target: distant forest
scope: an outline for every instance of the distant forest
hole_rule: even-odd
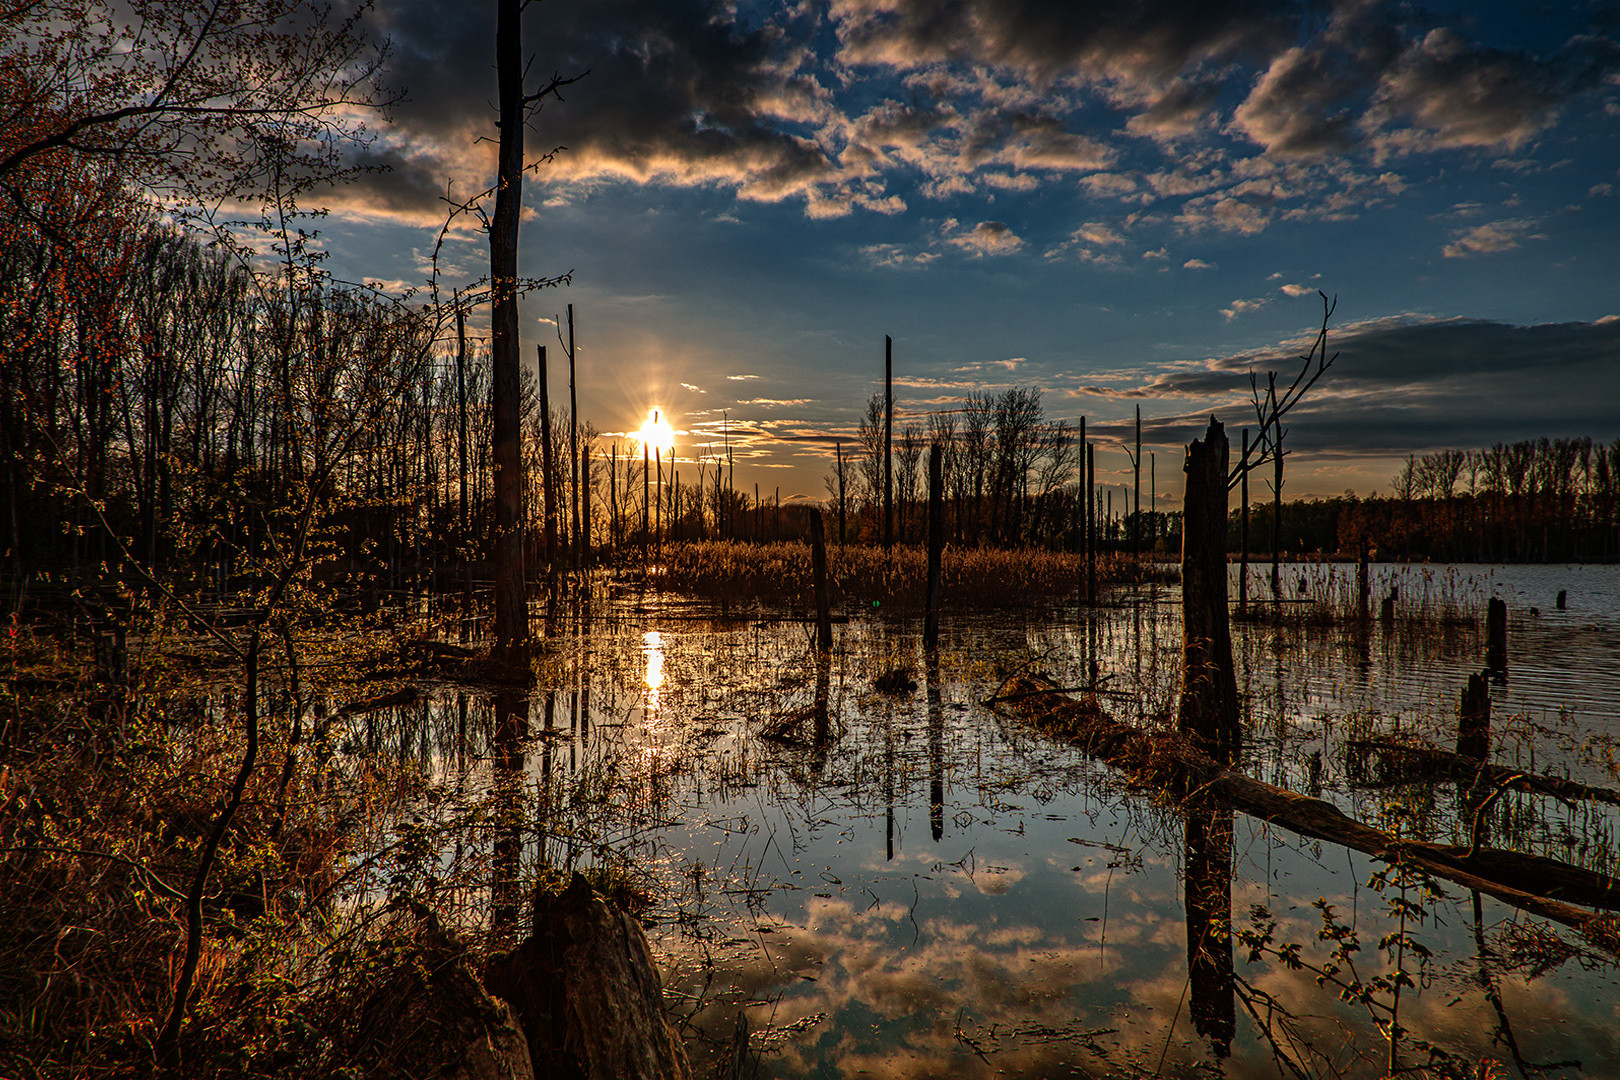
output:
[[[446,587],[487,552],[493,523],[488,342],[465,331],[466,320],[488,293],[420,295],[406,303],[366,288],[336,283],[281,240],[282,270],[175,229],[111,184],[69,193],[50,218],[6,210],[0,237],[0,538],[13,582],[44,572],[89,582],[119,572],[126,557],[203,592],[251,589],[292,516],[309,506],[321,519],[311,559],[317,579],[379,590]],[[569,415],[567,347],[550,342],[548,407],[543,410],[531,352],[522,383],[528,567],[536,575],[546,566],[548,523],[559,561],[637,549],[650,530],[667,538],[764,540],[803,536],[806,509],[780,505],[780,491],[734,490],[728,450],[716,439],[700,465],[651,467],[636,440],[608,441],[592,422]],[[958,411],[897,419],[893,428],[893,538],[921,542],[927,496],[928,443],[943,444],[948,536],[956,543],[1078,549],[1089,503],[1099,543],[1120,548],[1138,543],[1125,502],[1086,482],[1082,430],[1045,416],[1038,389],[1017,386],[996,394],[974,393]],[[877,542],[883,536],[883,401],[874,395],[826,481],[830,536],[852,542]],[[1166,515],[1143,515],[1140,543],[1167,535]],[[547,461],[555,507],[545,514]]]
[[[1610,561],[1620,558],[1620,438],[1605,445],[1590,438],[1540,439],[1494,444],[1483,451],[1450,450],[1409,458],[1392,481],[1389,495],[1286,502],[1281,506],[1281,546],[1286,554],[1355,554],[1364,540],[1377,558],[1491,562]],[[1256,502],[1250,509],[1250,551],[1269,552],[1273,508]],[[1227,540],[1232,551],[1239,548],[1241,510],[1232,511]]]

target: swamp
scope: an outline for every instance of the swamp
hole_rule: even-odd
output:
[[[1176,584],[1113,586],[1092,607],[1061,604],[948,618],[937,655],[924,654],[915,620],[862,614],[839,627],[834,651],[819,662],[803,616],[768,606],[726,611],[714,601],[638,589],[610,590],[559,615],[557,670],[519,702],[433,694],[410,706],[369,715],[354,739],[414,762],[461,804],[499,791],[525,808],[514,822],[524,871],[619,861],[646,894],[642,912],[697,1076],[712,1071],[745,1021],[754,1076],[1380,1076],[1403,1066],[1442,1075],[1607,1076],[1620,1069],[1613,936],[1583,937],[1463,886],[1219,807],[1189,808],[1042,734],[996,698],[1015,671],[1038,671],[1064,687],[1087,687],[1107,713],[1151,729],[1173,712],[1179,677]],[[1292,600],[1235,625],[1245,725],[1242,771],[1331,804],[1390,835],[1468,845],[1476,836],[1611,877],[1615,869],[1615,737],[1620,734],[1620,576],[1614,567],[1374,566],[1374,580],[1403,597],[1394,618],[1364,626],[1330,616],[1346,583],[1342,566],[1285,567]],[[1484,600],[1495,593],[1510,602],[1511,672],[1492,686],[1492,759],[1515,771],[1559,776],[1609,791],[1605,803],[1506,790],[1482,809],[1467,780],[1406,767],[1377,740],[1449,747],[1456,739],[1458,693],[1484,654]],[[516,724],[516,753],[490,753],[491,739]],[[446,867],[477,846],[451,829]]]
[[[454,607],[392,631],[401,662],[380,682],[331,681],[354,661],[338,644],[262,688],[267,740],[296,748],[297,733],[271,723],[304,721],[302,768],[265,766],[242,809],[252,844],[225,845],[188,1053],[210,1051],[223,1073],[255,1075],[278,1054],[320,1075],[384,1061],[313,1014],[361,998],[420,945],[422,910],[477,957],[502,956],[532,929],[529,894],[580,871],[643,927],[661,980],[665,1012],[695,1076],[1445,1076],[1606,1077],[1620,1070],[1614,890],[1620,685],[1620,568],[1610,565],[1371,565],[1372,591],[1397,598],[1372,620],[1359,617],[1353,564],[1288,563],[1275,599],[1258,567],[1232,627],[1244,736],[1231,772],[1329,805],[1397,845],[1375,856],[1091,752],[1042,715],[1051,696],[1142,732],[1171,732],[1181,686],[1180,586],[1173,566],[1148,566],[1101,587],[1093,604],[1062,594],[1019,606],[944,603],[938,647],[925,648],[916,608],[840,589],[832,649],[818,650],[808,603],[665,589],[660,572],[601,572],[532,605],[545,642],[531,686],[492,687],[443,664],[467,651],[403,634],[435,626],[446,641],[463,628]],[[63,940],[43,973],[107,982],[74,991],[9,975],[42,1015],[100,1011],[101,1028],[57,1033],[63,1066],[103,1059],[107,1032],[140,1039],[139,1009],[97,997],[163,952],[147,928],[118,924],[141,947]],[[7,787],[11,872],[66,903],[111,885],[48,841],[65,810],[19,748],[19,728],[41,712],[12,698]],[[123,745],[87,738],[73,753],[139,762],[175,738],[203,756],[237,717],[241,697],[193,653],[185,691],[125,730]],[[1401,855],[1403,842],[1515,850],[1585,874],[1575,885],[1518,883],[1520,901]],[[1457,743],[1459,694],[1482,666],[1489,598],[1507,602],[1510,666],[1489,679],[1489,776],[1418,757]],[[185,633],[157,632],[125,646],[154,689],[187,654]],[[152,880],[182,864],[108,819],[103,843]],[[161,909],[160,884],[124,881],[152,917]],[[791,561],[809,553],[791,548],[737,557]],[[49,1045],[14,1031],[14,1047]]]

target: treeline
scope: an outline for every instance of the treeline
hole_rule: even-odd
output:
[[[8,577],[50,572],[93,580],[128,556],[200,588],[228,592],[246,586],[301,507],[315,508],[326,543],[316,552],[316,575],[382,589],[421,589],[460,583],[488,550],[493,526],[489,358],[486,343],[466,333],[467,316],[488,297],[475,292],[406,303],[365,288],[341,285],[288,257],[279,271],[161,223],[136,200],[105,195],[67,230],[9,211],[0,238],[0,504]],[[958,545],[1079,549],[1086,543],[1086,511],[1100,547],[1131,548],[1165,537],[1164,515],[1142,515],[1088,481],[1081,428],[1045,416],[1038,389],[1019,387],[996,394],[971,394],[962,408],[895,425],[890,536],[898,543],[920,543],[925,529],[928,444],[942,445],[948,536]],[[804,536],[806,510],[780,506],[780,491],[738,491],[725,461],[653,465],[635,440],[612,442],[549,395],[546,417],[531,362],[523,385],[527,563],[536,574],[552,559],[566,566],[663,538],[761,540]],[[828,482],[827,508],[846,542],[880,542],[883,537],[883,399],[874,396]],[[548,384],[566,386],[569,343],[552,348]]]
[[[1620,557],[1620,438],[1605,445],[1589,438],[1539,439],[1496,444],[1486,450],[1451,450],[1409,457],[1392,481],[1390,494],[1283,503],[1280,520],[1282,547],[1285,554],[1333,553],[1350,556],[1366,542],[1378,558],[1505,562],[1612,560]],[[1269,504],[1254,504],[1250,512],[1250,551],[1268,553],[1273,509]],[[1234,552],[1240,546],[1240,510],[1230,515],[1227,546]]]
[[[233,591],[287,534],[288,518],[308,507],[320,516],[316,573],[396,588],[425,586],[436,571],[480,557],[490,533],[490,369],[486,345],[465,335],[465,317],[481,296],[457,295],[435,302],[401,302],[369,289],[339,285],[307,266],[266,273],[228,250],[161,224],[126,199],[117,212],[84,213],[75,231],[41,230],[31,217],[8,213],[0,230],[0,502],[7,574],[65,573],[77,580],[95,580],[127,554],[170,577],[189,574],[194,586]],[[594,426],[553,409],[551,461],[565,554],[575,518],[586,519],[592,495],[607,489],[609,462],[592,457],[600,438]],[[531,517],[541,517],[543,481],[538,394],[532,368],[523,387]],[[571,445],[586,466],[586,505],[571,512]],[[624,459],[619,490],[629,492],[639,481],[640,460]],[[544,530],[528,535],[533,559],[543,558]]]
[[[1085,425],[1046,417],[1039,388],[1014,386],[996,394],[970,391],[959,408],[897,421],[892,432],[889,535],[898,543],[921,543],[926,527],[929,446],[942,447],[943,518],[947,539],[960,546],[1078,550],[1086,543],[1087,525],[1099,547],[1146,550],[1168,533],[1172,516],[1128,506],[1128,488],[1119,492],[1118,506],[1112,488],[1096,485],[1094,462],[1088,470],[1088,452],[1094,456],[1096,446],[1086,441]],[[859,419],[856,444],[847,452],[839,449],[837,470],[824,478],[830,504],[851,539],[880,543],[885,532],[885,402],[882,394],[873,394]],[[1153,481],[1150,464],[1144,461],[1133,479],[1150,507]]]

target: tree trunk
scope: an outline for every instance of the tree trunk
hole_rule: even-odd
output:
[[[544,514],[545,544],[548,580],[554,580],[556,572],[557,538],[557,504],[549,403],[547,349],[546,345],[537,345],[538,375],[541,421],[542,461],[542,484],[545,507]]]
[[[944,534],[943,509],[943,479],[942,448],[936,441],[931,447],[929,456],[928,545],[924,632],[923,641],[925,649],[938,649],[942,553]]]
[[[518,246],[523,160],[523,97],[521,39],[521,0],[498,0],[496,42],[499,107],[499,162],[495,209],[489,232],[492,288],[493,434],[496,533],[494,544],[496,650],[512,660],[528,642],[522,526],[523,461],[521,453],[519,355],[520,343],[517,288]]]
[[[885,407],[883,480],[884,484],[883,501],[883,547],[888,550],[892,541],[892,459],[891,455],[893,410],[892,397],[892,339],[886,334],[885,339]]]
[[[1182,686],[1178,715],[1178,730],[1207,746],[1218,760],[1230,760],[1239,745],[1240,729],[1228,615],[1225,547],[1229,445],[1221,424],[1212,418],[1204,439],[1187,447],[1182,556],[1184,633]]]

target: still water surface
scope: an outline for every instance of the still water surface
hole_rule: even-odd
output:
[[[1178,593],[1161,587],[1113,591],[1101,607],[947,614],[939,663],[926,663],[912,622],[858,615],[838,628],[832,661],[818,665],[806,624],[773,611],[720,612],[711,605],[648,592],[602,597],[558,626],[559,656],[535,694],[517,707],[526,736],[514,754],[474,756],[445,730],[493,730],[490,704],[438,697],[412,715],[367,720],[421,732],[419,754],[448,786],[524,791],[524,865],[589,865],[603,843],[629,852],[654,891],[650,934],[699,1075],[712,1075],[744,1014],[760,1076],[1382,1076],[1389,1049],[1376,1027],[1393,995],[1346,1004],[1311,973],[1217,944],[1189,950],[1189,934],[1229,911],[1236,929],[1273,922],[1273,944],[1297,943],[1308,965],[1329,960],[1319,900],[1359,939],[1353,967],[1363,982],[1403,964],[1418,984],[1400,997],[1399,1024],[1468,1063],[1489,1057],[1527,1075],[1620,1077],[1620,1003],[1613,964],[1575,956],[1535,976],[1514,948],[1534,920],[1445,883],[1407,927],[1432,959],[1379,950],[1396,886],[1374,889],[1372,860],[1238,815],[1193,817],[987,707],[1004,671],[1030,665],[1071,686],[1095,685],[1115,713],[1150,725],[1174,708],[1179,656]],[[1344,568],[1284,567],[1284,616],[1234,624],[1249,738],[1244,768],[1265,780],[1317,795],[1382,828],[1465,844],[1470,816],[1453,784],[1374,789],[1346,740],[1401,731],[1450,745],[1461,683],[1481,667],[1484,599],[1494,593],[1510,603],[1509,677],[1493,687],[1493,758],[1615,788],[1614,742],[1620,735],[1620,567],[1375,567],[1374,602],[1397,588],[1395,619],[1365,627],[1315,618],[1301,599],[1353,596]],[[1615,813],[1508,794],[1490,815],[1492,841],[1613,872]],[[878,675],[904,667],[916,688],[879,694]],[[1397,1049],[1401,1065],[1424,1061],[1410,1037]],[[1271,596],[1256,571],[1250,596]]]

